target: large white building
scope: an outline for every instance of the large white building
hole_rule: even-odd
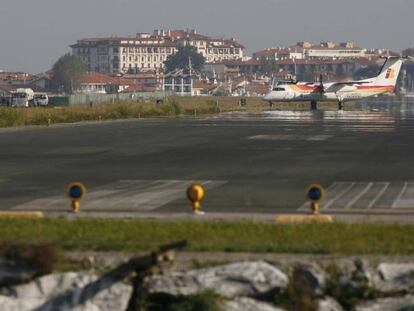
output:
[[[322,58],[333,59],[358,58],[364,57],[367,50],[359,47],[355,46],[353,42],[348,42],[337,44],[330,42],[322,42],[318,45],[315,45],[308,42],[300,42],[296,45],[303,49],[303,59],[318,59]]]
[[[163,68],[163,63],[169,55],[174,54],[177,49],[177,44],[165,38],[155,37],[140,34],[135,37],[127,38],[120,38],[116,37],[110,38],[97,38],[81,39],[75,44],[71,46],[73,55],[77,56],[88,66],[88,70],[100,72],[108,72],[113,73],[144,70],[155,70]]]
[[[205,58],[207,62],[215,62],[225,60],[234,60],[243,58],[244,47],[233,39],[216,39],[197,34],[195,30],[155,30],[153,34],[140,33],[133,37],[128,37],[90,38],[78,40],[76,44],[71,45],[73,55],[78,56],[88,67],[91,71],[118,73],[161,70],[168,56],[173,54],[177,51],[179,44],[194,46]]]

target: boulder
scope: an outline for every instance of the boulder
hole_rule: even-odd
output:
[[[224,310],[227,311],[259,311],[257,310],[264,311],[284,311],[284,310],[276,307],[268,303],[261,302],[247,297],[241,297],[230,301],[226,301],[224,306]]]
[[[82,311],[125,310],[128,304],[132,291],[132,287],[121,282],[104,284],[97,284],[98,276],[82,273],[74,273],[51,274],[37,279],[27,284],[10,287],[6,289],[4,295],[0,295],[0,304],[3,310],[19,310],[23,311],[28,310],[71,310]],[[90,294],[94,290],[93,285],[99,286],[96,294],[89,297],[85,286],[90,286],[88,289]],[[88,297],[84,303],[80,301],[81,297]],[[57,300],[61,295],[65,295],[63,299]]]
[[[37,270],[22,263],[19,263],[15,261],[11,261],[0,257],[0,286],[20,284],[31,280],[40,273]]]
[[[380,282],[376,284],[376,287],[381,290],[381,289],[385,288],[388,290],[395,290],[393,291],[408,289],[414,286],[414,264],[410,263],[381,263],[377,268],[380,278]],[[381,284],[381,280],[384,284]]]
[[[319,300],[318,303],[318,311],[344,311],[344,310],[340,304],[334,299],[330,297],[326,297],[324,298]]]
[[[409,296],[400,297],[392,298],[388,298],[378,299],[370,302],[366,302],[356,306],[355,311],[410,311],[414,311],[414,296],[409,295]]]
[[[264,262],[249,262],[237,263],[206,269],[195,270],[184,273],[175,273],[170,275],[156,276],[152,276],[146,280],[146,285],[150,293],[163,293],[173,295],[189,295],[198,293],[207,290],[212,290],[217,294],[224,297],[231,298],[239,296],[256,297],[271,292],[277,292],[287,287],[288,282],[288,278],[285,274],[275,267]]]
[[[326,287],[327,279],[326,272],[321,269],[315,265],[299,265],[294,268],[293,275],[293,279],[296,283],[302,286],[306,287],[313,296],[320,296],[324,294]]]

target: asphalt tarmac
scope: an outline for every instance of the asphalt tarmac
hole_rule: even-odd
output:
[[[69,211],[70,201],[65,195],[65,188],[71,181],[81,181],[87,186],[87,193],[82,203],[82,212],[128,213],[144,215],[148,213],[170,214],[190,212],[190,205],[185,196],[186,187],[193,182],[201,182],[206,187],[206,196],[201,205],[206,212],[217,213],[254,214],[299,213],[309,210],[304,197],[304,190],[310,183],[319,183],[327,189],[327,195],[322,205],[322,211],[339,214],[365,215],[374,214],[385,215],[389,214],[414,215],[414,102],[393,100],[358,104],[353,111],[271,111],[260,113],[231,113],[202,118],[147,119],[12,129],[0,129],[0,210],[39,210],[47,212]]]

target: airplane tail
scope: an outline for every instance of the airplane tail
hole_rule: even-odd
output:
[[[372,82],[377,85],[386,86],[395,86],[401,69],[402,63],[403,62],[401,58],[397,57],[388,57],[383,66],[378,76],[372,79]]]

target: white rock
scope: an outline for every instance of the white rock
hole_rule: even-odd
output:
[[[27,284],[11,287],[8,290],[9,294],[5,296],[0,295],[0,305],[2,305],[2,310],[19,310],[23,311],[36,309],[57,296],[66,293],[71,292],[64,305],[59,306],[59,310],[93,311],[114,310],[125,310],[128,304],[132,291],[132,286],[119,282],[112,285],[100,291],[83,304],[79,304],[79,299],[84,287],[90,283],[98,280],[97,276],[83,273],[64,273],[49,275],[39,278],[32,282]],[[42,308],[42,310],[51,310],[51,308]]]
[[[344,311],[344,310],[340,304],[334,299],[330,297],[325,297],[325,298],[318,301],[318,311]]]
[[[403,296],[405,297],[379,299],[374,301],[361,304],[356,307],[355,311],[404,311],[414,310],[414,296]]]
[[[258,301],[250,298],[244,297],[240,297],[230,301],[225,302],[224,309],[227,311],[285,311],[270,304]]]
[[[231,298],[238,296],[248,296],[253,297],[274,290],[286,288],[288,281],[287,276],[278,269],[264,262],[243,262],[207,269],[195,270],[185,273],[174,274],[165,276],[154,276],[148,279],[146,283],[151,293],[165,293],[173,295],[186,295],[195,294],[207,290],[212,290],[219,295],[224,297]]]
[[[405,286],[410,286],[414,285],[414,264],[410,263],[381,263],[378,267],[378,271],[382,279],[387,282],[391,282],[396,285]]]

